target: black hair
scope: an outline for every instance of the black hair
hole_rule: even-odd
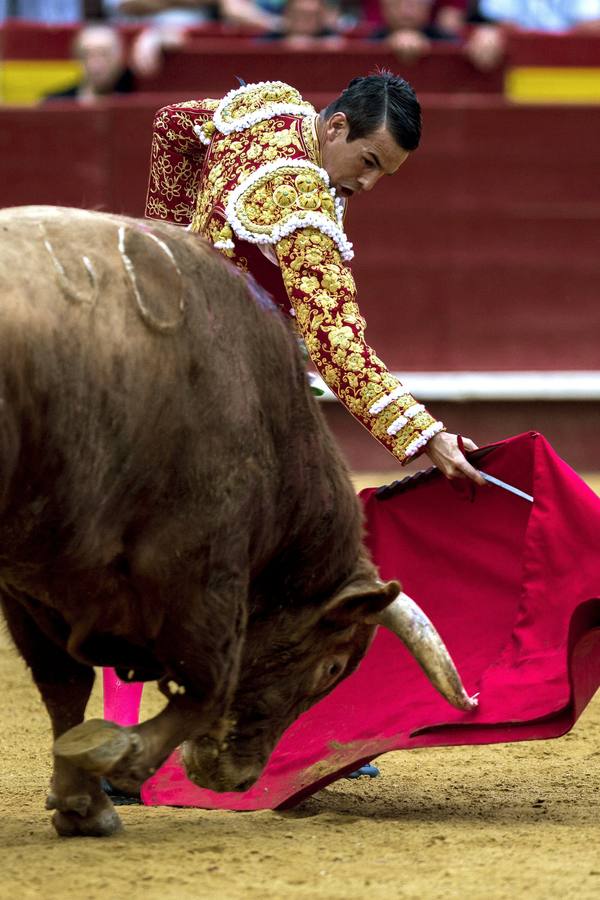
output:
[[[374,74],[353,79],[339,97],[327,106],[323,113],[324,117],[328,119],[337,112],[342,112],[346,115],[349,125],[348,141],[367,136],[385,124],[398,145],[407,152],[417,148],[420,140],[422,125],[420,104],[412,87],[407,81],[386,70]]]

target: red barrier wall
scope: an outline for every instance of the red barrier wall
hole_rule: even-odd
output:
[[[277,43],[254,42],[250,45],[224,41],[218,42],[200,39],[192,42],[184,49],[168,53],[159,77],[144,81],[144,89],[150,91],[169,89],[204,91],[210,87],[219,97],[238,84],[236,75],[249,83],[267,80],[284,80],[294,85],[304,94],[326,91],[337,91],[358,74],[367,74],[379,66],[396,71],[400,65],[397,57],[382,44],[361,41],[351,42],[342,50],[331,53],[317,53],[306,50],[295,50]],[[503,88],[503,72],[501,68],[491,73],[478,72],[454,47],[436,46],[431,54],[411,67],[402,66],[404,73],[418,92],[501,93]]]
[[[425,130],[422,146],[394,178],[351,203],[346,227],[356,247],[355,274],[372,344],[393,369],[599,369],[600,316],[599,287],[600,183],[597,176],[600,139],[600,108],[514,108],[500,100],[477,98],[424,98]],[[142,215],[153,111],[173,96],[127,98],[93,111],[63,104],[39,109],[0,109],[0,203],[5,206],[32,203],[72,205]]]
[[[600,143],[600,107],[514,107],[495,96],[423,96],[425,129],[422,146],[395,177],[351,203],[346,228],[357,249],[353,268],[358,284],[360,305],[369,323],[368,339],[392,370],[600,369],[600,253],[600,183],[598,179],[598,147]],[[133,95],[90,110],[66,102],[36,109],[0,109],[0,205],[62,204],[142,215],[153,112],[163,104],[195,95],[183,91],[151,96]],[[541,429],[571,463],[583,469],[597,469],[600,447],[597,424],[600,403],[503,403],[429,404],[454,430],[473,435],[480,443],[531,428]],[[393,459],[339,406],[326,403],[326,414],[354,468],[397,470]],[[317,107],[325,106],[332,94],[308,94]]]

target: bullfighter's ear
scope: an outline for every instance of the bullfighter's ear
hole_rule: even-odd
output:
[[[349,624],[360,621],[375,625],[371,620],[386,607],[397,597],[401,590],[400,584],[396,581],[383,582],[379,581],[375,582],[355,581],[345,586],[332,598],[325,611],[325,618],[332,619]]]

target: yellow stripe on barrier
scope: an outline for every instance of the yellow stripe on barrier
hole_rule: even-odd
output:
[[[33,105],[40,101],[46,94],[66,89],[77,83],[81,76],[81,67],[79,63],[73,60],[44,60],[40,61],[8,60],[0,64],[0,100],[6,105]]]
[[[593,68],[516,67],[507,71],[505,82],[505,93],[508,99],[518,103],[556,103],[591,104],[600,103],[600,67]]]

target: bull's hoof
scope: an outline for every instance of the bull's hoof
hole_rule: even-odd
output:
[[[82,817],[87,816],[92,805],[92,797],[88,794],[68,795],[63,802],[54,793],[50,793],[46,799],[46,810],[57,810],[76,813]]]
[[[105,808],[95,816],[83,817],[76,812],[69,812],[57,811],[53,814],[52,823],[59,836],[66,837],[86,836],[91,837],[106,837],[122,831],[122,824],[118,815],[113,808]]]
[[[137,751],[140,741],[136,734],[111,722],[99,719],[91,719],[67,731],[56,740],[54,746],[54,755],[96,776],[108,775],[130,753]]]
[[[84,789],[79,793],[73,793],[62,797],[52,790],[47,797],[46,808],[55,811],[52,819],[53,825],[58,834],[65,837],[80,836],[104,837],[114,834],[122,830],[120,819],[108,797],[101,791],[93,788],[90,793]]]

